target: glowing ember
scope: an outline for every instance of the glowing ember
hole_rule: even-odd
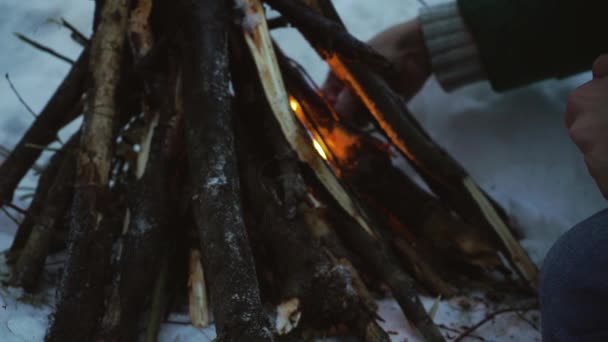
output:
[[[291,109],[296,113],[299,108],[299,104],[295,99],[291,98],[290,99],[290,105]]]
[[[289,103],[292,110],[296,115],[299,119],[302,119],[302,109],[296,99],[290,96],[289,99]],[[325,160],[327,160],[327,156],[323,148],[318,141],[313,138],[312,139],[313,145],[318,154]]]
[[[327,160],[327,157],[321,145],[314,139],[313,140],[313,145],[318,154],[325,160]]]

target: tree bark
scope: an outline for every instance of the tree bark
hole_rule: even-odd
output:
[[[39,214],[32,218],[33,223],[31,232],[23,249],[20,253],[19,259],[13,270],[10,281],[10,285],[21,287],[30,292],[34,291],[38,286],[38,280],[44,268],[46,260],[58,223],[63,222],[63,218],[71,203],[74,187],[74,181],[76,166],[76,152],[81,134],[75,133],[56,158],[62,159],[54,180],[49,190]]]
[[[229,94],[229,74],[228,37],[230,4],[222,0],[181,0],[184,21],[183,70],[183,92],[184,114],[193,193],[192,204],[201,239],[202,262],[210,284],[210,295],[214,313],[218,338],[222,341],[272,341],[272,336],[267,319],[262,309],[254,263],[242,215],[241,196],[235,150],[231,98]]]
[[[88,104],[83,125],[80,149],[78,157],[75,194],[71,210],[70,230],[68,238],[68,256],[59,287],[59,294],[54,316],[46,337],[46,341],[82,341],[89,340],[103,311],[103,291],[109,265],[111,247],[116,227],[116,220],[121,221],[121,217],[111,217],[113,213],[109,210],[112,199],[108,185],[114,140],[113,129],[118,110],[116,99],[124,50],[129,0],[107,0],[101,10],[100,21],[92,41],[90,64],[92,75],[92,86],[88,98]],[[74,322],[81,322],[78,329],[73,329]]]

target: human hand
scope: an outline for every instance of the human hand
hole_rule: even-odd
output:
[[[394,90],[406,98],[410,98],[418,92],[431,73],[431,64],[425,44],[419,20],[414,20],[393,26],[373,37],[368,44],[394,64],[398,74],[391,83]],[[351,119],[364,106],[352,91],[348,88],[330,72],[323,86],[323,92],[338,114]]]
[[[571,138],[584,155],[585,162],[590,173],[595,180],[604,197],[608,198],[608,54],[598,57],[593,66],[593,80],[579,87],[569,96],[566,113],[566,123]]]

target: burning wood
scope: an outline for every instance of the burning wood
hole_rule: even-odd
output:
[[[389,335],[379,326],[375,298],[389,289],[412,324],[430,341],[445,340],[417,296],[422,292],[449,298],[459,286],[493,282],[492,271],[506,269],[498,254],[504,251],[533,288],[536,270],[511,234],[500,209],[485,195],[460,166],[427,136],[381,77],[392,67],[368,46],[349,35],[327,0],[267,0],[306,35],[341,78],[354,88],[372,112],[364,119],[378,124],[390,139],[384,140],[359,131],[340,118],[294,64],[272,43],[261,0],[236,0],[234,11],[226,0],[96,1],[95,34],[61,86],[0,168],[0,204],[9,204],[16,186],[41,153],[29,144],[48,146],[56,136],[58,130],[80,114],[86,101],[83,127],[53,157],[39,178],[37,190],[8,255],[13,266],[11,284],[35,292],[47,254],[67,245],[68,256],[58,289],[59,296],[46,341],[136,341],[140,320],[147,320],[146,341],[155,341],[161,321],[187,283],[189,313],[193,325],[201,327],[214,323],[221,341],[270,341],[274,338],[300,340],[317,336],[352,334],[365,341],[390,341]],[[392,144],[409,159],[435,192],[427,193],[391,163]],[[78,332],[71,329],[74,321],[80,321]]]

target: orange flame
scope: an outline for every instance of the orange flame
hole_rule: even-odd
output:
[[[313,138],[313,145],[318,154],[325,160],[327,160],[327,156],[326,156],[325,152],[322,147],[319,143],[318,141]]]
[[[296,115],[299,119],[302,114],[300,105],[296,99],[290,96],[289,99],[289,104],[292,110]],[[328,159],[326,154],[323,148],[320,143],[316,140],[315,141],[314,137],[312,138],[313,146],[316,151],[324,160]]]

